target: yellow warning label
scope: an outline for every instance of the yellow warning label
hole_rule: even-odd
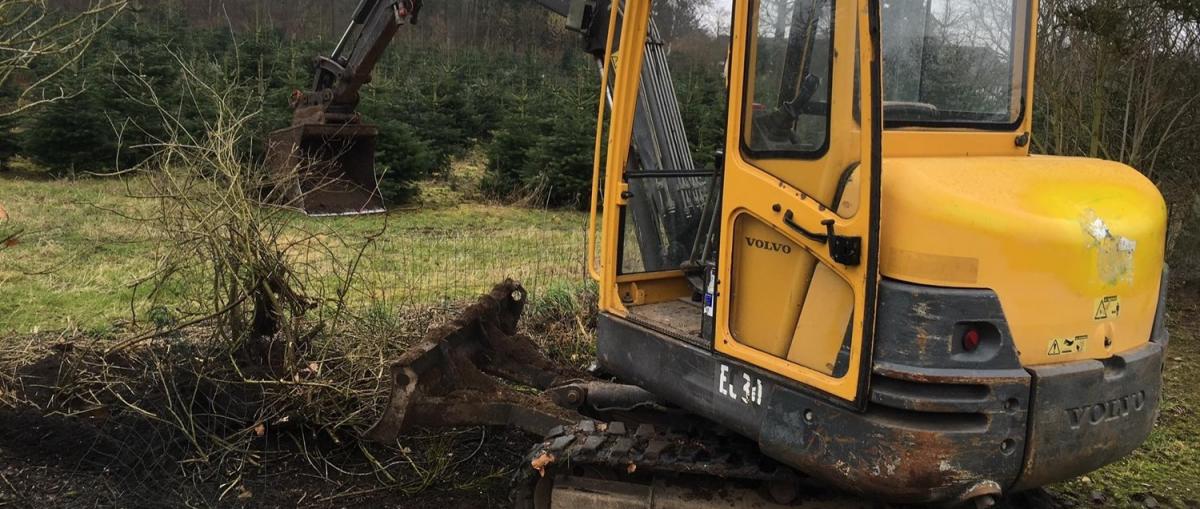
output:
[[[1110,296],[1106,296],[1096,300],[1094,308],[1094,320],[1106,320],[1118,318],[1120,313],[1120,303],[1119,296],[1114,295]]]
[[[1078,353],[1085,351],[1088,335],[1081,335],[1069,338],[1057,338],[1050,340],[1047,353],[1050,356],[1054,356]]]

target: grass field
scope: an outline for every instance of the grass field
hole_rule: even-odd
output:
[[[472,204],[428,209],[399,211],[382,216],[313,219],[297,215],[294,227],[317,239],[292,251],[313,295],[326,297],[344,277],[332,269],[331,257],[347,261],[367,244],[349,295],[349,306],[360,311],[378,307],[393,309],[445,299],[470,298],[508,276],[522,281],[533,292],[581,286],[585,278],[582,258],[585,217],[582,213]],[[18,243],[0,252],[0,331],[24,333],[75,328],[102,331],[131,319],[131,307],[141,312],[149,305],[144,291],[136,296],[132,284],[154,270],[158,256],[153,223],[136,219],[153,215],[154,201],[129,197],[140,191],[137,181],[127,183],[118,180],[38,181],[0,178],[0,201],[11,216],[10,226],[24,229]],[[184,295],[187,289],[176,288],[171,294]],[[365,240],[382,231],[381,235],[369,243]]]

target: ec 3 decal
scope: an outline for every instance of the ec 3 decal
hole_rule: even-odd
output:
[[[721,395],[749,404],[761,406],[763,398],[763,385],[762,380],[742,372],[740,377],[736,377],[731,371],[729,366],[721,364],[718,380],[718,390]]]

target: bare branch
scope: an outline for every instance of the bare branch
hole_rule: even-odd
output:
[[[69,16],[53,16],[45,0],[0,0],[0,87],[5,87],[16,81],[18,73],[22,78],[15,99],[10,103],[0,103],[0,118],[14,115],[30,109],[76,96],[86,88],[86,84],[78,83],[68,89],[62,85],[52,85],[64,72],[76,66],[96,39],[97,35],[112,24],[128,5],[128,0],[94,0],[88,8]],[[41,71],[36,70],[47,65],[51,67]]]

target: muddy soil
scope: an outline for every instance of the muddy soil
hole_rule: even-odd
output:
[[[438,442],[451,468],[441,472],[424,487],[420,474],[393,467],[393,480],[380,475],[357,443],[334,444],[314,433],[284,437],[262,451],[259,466],[245,469],[238,478],[196,476],[193,468],[164,468],[162,463],[138,454],[127,442],[129,435],[108,425],[98,426],[80,419],[31,411],[0,410],[0,507],[27,508],[66,507],[219,507],[269,508],[282,507],[394,507],[409,508],[504,507],[507,503],[514,458],[520,458],[528,449],[531,438],[503,429],[460,430],[444,441],[439,434],[401,438],[401,443]],[[387,451],[375,447],[373,454],[385,459]],[[427,464],[427,457],[413,460]]]

